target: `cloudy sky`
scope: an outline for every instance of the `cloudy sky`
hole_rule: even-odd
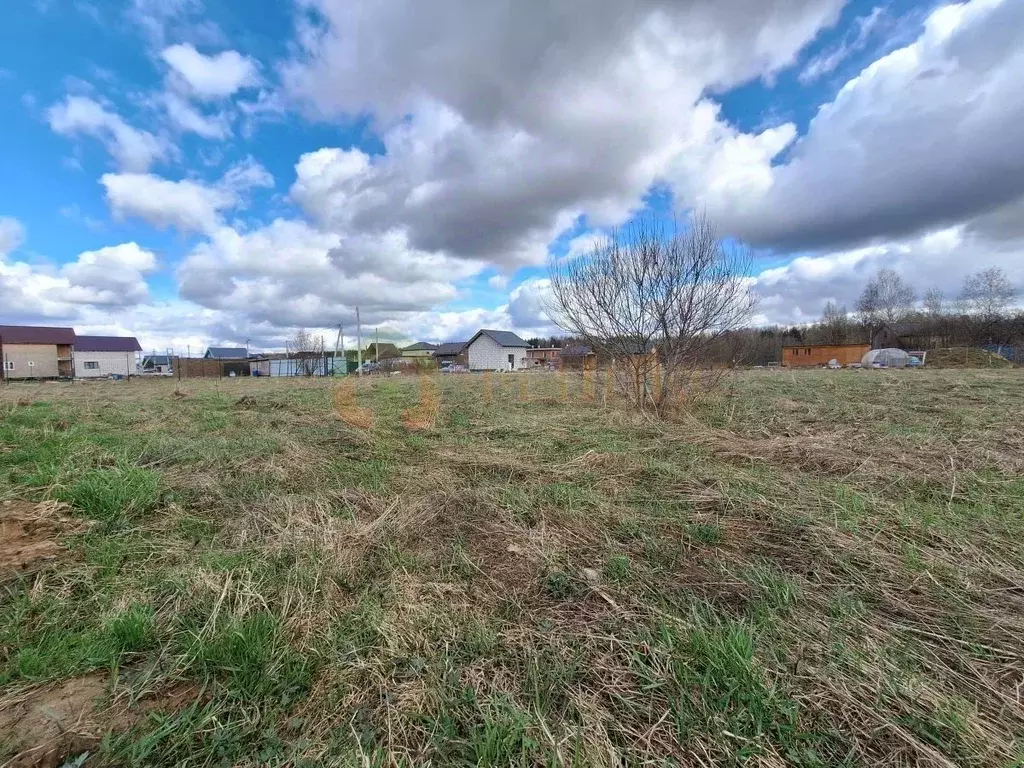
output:
[[[542,312],[547,259],[577,252],[637,215],[681,216],[704,209],[726,235],[753,247],[761,322],[802,322],[818,317],[827,300],[852,304],[869,275],[882,266],[896,268],[922,292],[935,286],[954,296],[965,274],[987,266],[1001,266],[1020,289],[1024,282],[1024,0],[973,0],[960,4],[890,0],[503,0],[10,0],[0,38],[0,323],[72,324],[82,333],[135,333],[147,350],[250,341],[254,348],[278,347],[295,329],[344,327],[351,340],[357,304],[365,326],[405,339],[453,340],[484,327],[512,328],[525,336],[553,330]]]

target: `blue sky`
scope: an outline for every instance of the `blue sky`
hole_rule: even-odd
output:
[[[391,338],[444,340],[466,336],[480,326],[507,327],[527,335],[555,331],[543,310],[547,258],[585,249],[637,216],[681,217],[694,208],[708,212],[725,236],[747,242],[755,252],[760,322],[803,322],[816,317],[829,299],[851,305],[865,279],[881,265],[899,268],[922,287],[954,292],[970,267],[999,266],[1022,285],[1018,212],[1024,209],[1019,153],[1022,97],[1008,86],[1020,72],[1019,2],[978,0],[960,4],[826,0],[732,1],[712,4],[646,0],[630,5],[601,0],[578,20],[567,3],[472,4],[466,0],[390,0],[353,6],[340,0],[263,0],[242,4],[222,0],[20,1],[8,9],[0,29],[0,167],[0,322],[72,324],[82,332],[135,334],[151,349],[257,340],[254,346],[277,347],[297,328],[351,327],[355,306]]]

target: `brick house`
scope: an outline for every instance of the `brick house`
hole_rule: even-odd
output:
[[[526,350],[527,367],[551,367],[557,365],[561,352],[561,348],[551,347],[532,347]]]

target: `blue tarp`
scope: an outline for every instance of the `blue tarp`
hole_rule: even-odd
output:
[[[1024,350],[1020,350],[1010,345],[994,345],[985,345],[983,349],[1001,356],[1012,362],[1019,363],[1024,363]]]

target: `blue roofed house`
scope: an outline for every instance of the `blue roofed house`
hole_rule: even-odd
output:
[[[153,354],[144,356],[140,368],[144,372],[148,373],[167,374],[172,372],[172,356],[167,354]]]
[[[512,331],[482,329],[474,335],[465,347],[469,370],[518,370],[528,367],[527,353],[528,343]]]
[[[247,348],[219,347],[209,347],[204,355],[204,359],[235,360],[247,360],[249,356]]]

